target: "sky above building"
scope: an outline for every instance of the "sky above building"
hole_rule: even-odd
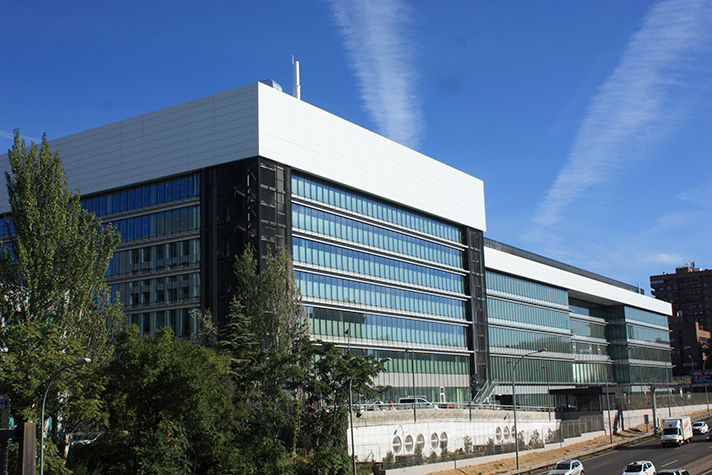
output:
[[[302,100],[390,138],[484,181],[488,237],[644,288],[649,293],[648,277],[694,261],[698,267],[712,268],[712,1],[671,1],[402,1],[398,0],[300,1],[128,1],[124,2],[8,0],[0,16],[0,47],[3,69],[0,79],[0,151],[10,148],[15,127],[27,141],[39,141],[45,131],[50,140],[271,77],[289,93],[292,87],[292,56],[301,63]]]

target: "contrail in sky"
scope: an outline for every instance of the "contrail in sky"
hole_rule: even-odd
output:
[[[417,149],[423,125],[421,105],[416,92],[417,77],[413,63],[414,53],[411,49],[411,38],[409,32],[409,12],[407,6],[399,0],[331,0],[335,20],[343,38],[345,47],[358,80],[361,98],[370,117],[375,122],[380,133],[401,144]]]
[[[675,1],[660,2],[648,13],[640,30],[632,37],[619,64],[592,100],[578,130],[566,165],[540,205],[534,219],[535,224],[551,225],[559,220],[565,206],[623,168],[627,162],[644,154],[646,145],[659,142],[679,118],[688,113],[691,105],[686,95],[682,101],[675,94],[675,88],[680,91],[701,86],[688,78],[697,75],[709,65],[710,41],[712,34],[712,4],[709,0]]]

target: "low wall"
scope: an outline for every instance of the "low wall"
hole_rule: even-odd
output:
[[[435,463],[416,466],[389,469],[385,471],[386,475],[394,475],[398,474],[409,475],[425,475],[442,471],[456,469],[472,465],[477,465],[506,458],[514,457],[514,453],[507,453],[494,455]],[[599,431],[585,434],[559,442],[547,445],[541,449],[536,449],[533,451],[550,450],[553,448],[561,447],[591,439],[603,434],[603,432]]]
[[[354,418],[354,430],[355,452],[359,461],[381,461],[389,451],[397,455],[412,455],[419,440],[423,443],[422,456],[427,456],[434,450],[440,455],[440,441],[447,440],[447,451],[454,451],[464,446],[465,438],[469,437],[474,446],[486,446],[490,438],[498,445],[514,443],[514,415],[512,411],[483,409],[418,409],[414,419],[413,410],[400,410],[366,411],[358,418]],[[552,413],[517,410],[517,430],[524,433],[524,442],[528,443],[534,432],[538,432],[540,440],[544,440],[549,432],[555,432],[559,427],[560,423]],[[400,449],[393,443],[400,440]],[[350,447],[352,433],[348,433]]]

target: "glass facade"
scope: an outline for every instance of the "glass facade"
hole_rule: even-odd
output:
[[[546,348],[548,352],[565,353],[571,353],[572,349],[571,336],[553,334],[544,332],[529,331],[510,328],[504,328],[491,325],[489,334],[490,338],[490,346],[495,347],[507,348],[530,351],[535,351],[541,348]]]
[[[376,347],[379,358],[392,358],[380,383],[393,386],[392,400],[412,394],[412,385],[403,385],[403,373],[415,373],[418,394],[437,400],[444,396],[447,401],[468,401],[471,397],[470,381],[471,345],[470,301],[466,291],[468,274],[464,264],[467,254],[462,231],[455,226],[319,180],[293,173],[291,178],[292,250],[296,278],[306,306],[312,337],[344,345],[348,343],[355,350]],[[438,386],[422,383],[425,374],[438,374]],[[415,368],[410,365],[415,352]]]
[[[82,199],[82,205],[86,210],[104,218],[105,222],[114,225],[121,237],[121,241],[109,263],[107,270],[107,281],[114,294],[120,301],[129,321],[138,325],[143,333],[152,333],[165,326],[170,326],[178,336],[192,338],[198,330],[199,323],[192,311],[200,308],[201,292],[201,242],[200,173],[190,173],[185,175],[89,196]]]
[[[311,200],[337,208],[407,228],[415,231],[458,243],[462,241],[461,231],[457,227],[381,202],[363,196],[319,181],[315,179],[293,175],[292,180],[292,191],[293,195]]]
[[[571,318],[570,321],[570,327],[572,334],[582,337],[605,339],[605,324]]]
[[[200,196],[200,173],[193,173],[188,175],[157,181],[149,184],[131,187],[111,192],[98,194],[81,200],[83,208],[99,217],[119,213],[123,213],[167,204]]]
[[[348,328],[352,338],[372,340],[383,343],[390,342],[397,342],[409,345],[428,346],[456,347],[467,350],[467,330],[466,326],[431,321],[350,311],[338,310],[307,306],[306,310],[309,320],[311,333],[318,338],[343,336]]]
[[[330,276],[300,271],[295,271],[295,276],[303,295],[307,300],[314,299],[343,303],[360,307],[364,306],[408,312],[413,314],[430,315],[461,319],[465,319],[465,301],[423,293]]]
[[[502,403],[512,404],[511,383],[513,376],[517,384],[517,403],[523,405],[555,407],[557,401],[548,393],[551,388],[556,388],[563,384],[569,385],[575,382],[574,361],[576,348],[572,340],[569,317],[568,295],[565,290],[492,271],[486,271],[487,309],[489,324],[490,363],[492,378],[497,379],[503,388]],[[516,363],[516,375],[511,373]],[[533,353],[545,349],[541,354]]]
[[[336,269],[350,272],[365,276],[398,282],[402,284],[423,287],[429,287],[435,290],[452,292],[462,294],[464,290],[464,275],[449,272],[390,258],[297,237],[292,239],[293,254],[294,261],[299,263]]]
[[[505,293],[520,299],[525,298],[557,305],[565,307],[568,312],[568,296],[566,291],[564,290],[525,280],[502,274],[488,271],[486,275],[487,288],[488,292],[497,291]]]
[[[355,245],[386,251],[407,257],[438,264],[461,268],[463,260],[462,251],[433,242],[352,219],[293,203],[292,210],[292,218],[294,228],[351,243]]]
[[[537,325],[554,328],[561,330],[568,330],[569,326],[568,313],[559,310],[524,304],[524,303],[508,301],[497,298],[487,298],[487,302],[488,316],[490,320],[502,320],[520,324]]]

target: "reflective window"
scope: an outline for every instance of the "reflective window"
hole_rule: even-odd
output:
[[[422,286],[459,293],[464,293],[464,276],[402,261],[353,250],[300,238],[294,236],[292,254],[295,262],[304,263],[386,279],[399,281],[409,284]]]
[[[137,249],[115,251],[108,265],[106,275],[107,279],[118,277],[143,271],[166,268],[172,269],[194,265],[200,262],[200,239],[190,239],[185,241],[163,244],[151,245]],[[188,251],[178,255],[178,245]]]
[[[569,318],[566,312],[552,309],[533,306],[487,297],[487,307],[488,319],[492,320],[497,319],[529,324],[533,324],[555,328],[564,330],[569,328]]]
[[[369,217],[412,229],[419,232],[428,234],[458,243],[462,242],[461,232],[458,228],[384,203],[313,180],[293,174],[292,179],[292,191],[294,195],[317,201],[355,213],[361,214]]]
[[[169,202],[200,196],[200,174],[196,172],[181,177],[173,178],[145,185],[123,189],[117,192],[108,193],[81,199],[82,207],[98,216],[123,212]]]
[[[119,298],[125,311],[128,313],[138,308],[159,307],[166,304],[195,303],[199,301],[201,285],[200,274],[195,272],[182,275],[175,279],[167,282],[162,278],[146,279],[139,281],[111,285],[112,295],[119,293]],[[171,300],[166,302],[167,294]]]
[[[626,306],[624,309],[626,321],[635,321],[652,324],[664,327],[668,326],[667,316],[643,310]]]
[[[600,384],[601,382],[610,381],[610,378],[608,366],[604,363],[575,362],[573,365],[573,377],[575,383],[593,383]]]
[[[572,361],[565,361],[548,359],[546,360],[534,357],[520,359],[517,365],[515,378],[516,382],[545,384],[562,383],[569,383],[573,382],[573,376]],[[518,356],[512,356],[490,355],[491,379],[495,378],[501,381],[512,381],[512,365],[518,360]]]
[[[332,336],[343,336],[348,328],[351,338],[386,341],[395,341],[422,345],[467,348],[467,330],[465,326],[437,322],[421,321],[397,317],[338,310],[307,306],[305,310],[309,319],[310,331],[315,337]]]
[[[630,325],[626,325],[627,333],[628,340],[636,340],[654,343],[660,343],[669,344],[669,335],[668,331],[656,330]]]
[[[571,338],[567,336],[557,335],[541,332],[527,331],[523,330],[490,326],[488,330],[489,332],[489,341],[491,347],[505,347],[530,351],[535,351],[542,348],[546,348],[548,352],[565,353],[571,353],[572,349]]]
[[[462,267],[463,254],[460,250],[408,235],[317,210],[293,203],[292,208],[293,227],[302,230],[388,251],[454,267]]]
[[[303,297],[343,302],[352,305],[359,305],[404,311],[423,314],[429,314],[461,319],[465,319],[465,302],[460,300],[417,292],[383,286],[304,272],[296,270],[295,275]]]
[[[198,230],[200,226],[200,206],[196,205],[188,207],[124,219],[114,220],[109,222],[115,226],[121,237],[122,242],[134,240]]]
[[[564,290],[493,272],[486,271],[486,285],[488,290],[493,290],[502,292],[516,296],[525,297],[568,307],[568,293]]]
[[[196,334],[199,327],[199,322],[196,316],[199,307],[188,307],[165,311],[161,310],[153,312],[145,312],[141,313],[127,314],[128,322],[138,325],[142,334],[149,334],[164,326],[170,326],[178,337],[190,337]]]
[[[572,334],[579,336],[596,338],[605,339],[605,325],[602,324],[579,320],[572,318],[570,320],[570,327]]]

